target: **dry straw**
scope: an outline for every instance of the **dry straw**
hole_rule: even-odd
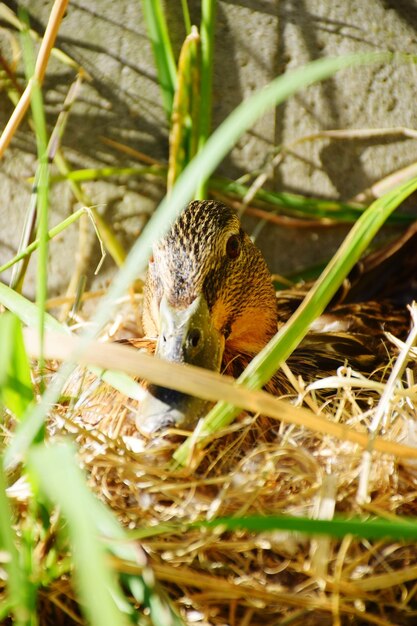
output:
[[[283,532],[214,531],[180,524],[229,516],[284,514],[330,520],[336,515],[370,517],[375,515],[388,519],[416,515],[417,474],[413,425],[415,413],[416,389],[410,373],[408,386],[392,375],[388,401],[384,381],[405,360],[406,344],[398,359],[388,360],[383,377],[380,371],[369,377],[342,367],[335,376],[318,380],[309,385],[284,367],[289,393],[285,401],[294,413],[313,415],[319,424],[326,422],[331,428],[311,429],[308,424],[295,423],[243,413],[237,421],[207,443],[203,454],[194,453],[192,467],[173,470],[170,460],[179,439],[166,436],[148,442],[140,437],[134,425],[138,404],[79,369],[66,391],[67,402],[57,405],[49,427],[52,438],[70,434],[79,444],[80,462],[86,470],[90,486],[144,546],[158,580],[164,584],[186,623],[203,625],[259,625],[376,624],[382,626],[416,624],[417,548],[413,543],[388,540],[370,541],[347,536],[342,540]],[[44,596],[45,611],[61,612],[70,623],[78,623],[77,611],[69,581],[63,577]],[[365,480],[369,497],[358,500],[358,486],[363,478],[363,448],[358,443],[371,442]],[[368,437],[382,401],[385,405],[383,438]],[[132,573],[132,564],[113,560],[116,571]],[[378,440],[393,447],[387,455],[375,450]],[[340,437],[333,428],[357,434],[359,439]],[[122,348],[102,344],[103,354],[96,353],[96,362],[101,365],[105,348]],[[124,319],[119,318],[119,328],[112,328],[115,338],[123,331]],[[395,457],[395,446],[411,453]],[[409,367],[411,373],[415,357],[411,352]],[[94,349],[84,360],[94,357]]]

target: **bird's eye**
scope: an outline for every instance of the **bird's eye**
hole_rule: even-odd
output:
[[[226,245],[226,252],[227,256],[231,259],[235,259],[240,255],[241,249],[241,244],[239,236],[235,235],[233,235],[229,237],[229,238]]]

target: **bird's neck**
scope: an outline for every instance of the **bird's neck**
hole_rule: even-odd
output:
[[[275,308],[262,308],[258,307],[251,310],[245,311],[245,315],[236,319],[234,323],[230,334],[226,341],[226,348],[229,353],[242,353],[247,355],[254,356],[261,351],[274,335],[277,330],[277,322]]]

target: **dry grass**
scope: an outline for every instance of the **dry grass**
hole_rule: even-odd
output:
[[[158,580],[164,584],[187,624],[245,626],[377,624],[382,626],[417,623],[417,547],[411,543],[387,541],[371,542],[350,537],[337,541],[326,537],[314,538],[283,532],[255,534],[244,531],[208,532],[202,528],[170,529],[167,524],[211,519],[227,515],[286,514],[331,520],[334,515],[417,516],[417,466],[411,461],[398,463],[393,456],[372,452],[368,478],[368,502],[358,503],[358,487],[363,470],[363,449],[353,443],[280,421],[245,414],[225,431],[217,434],[194,460],[193,468],[173,470],[169,461],[179,439],[166,436],[149,442],[139,437],[134,424],[138,404],[79,370],[67,390],[74,400],[56,407],[50,425],[50,437],[73,436],[79,447],[79,458],[94,492],[111,507],[123,524],[140,536]],[[385,388],[379,374],[370,379],[342,368],[337,376],[309,386],[284,367],[292,403],[305,404],[332,422],[342,423],[359,432],[368,432]],[[390,440],[414,444],[412,425],[416,411],[412,372],[408,373],[409,386],[395,382],[383,435]],[[70,584],[66,578],[58,582],[43,601],[50,608],[42,613],[45,624],[51,606],[66,616],[67,623],[78,623]],[[112,337],[124,336],[133,318],[121,316],[111,331]],[[386,379],[396,364],[387,359],[384,375]],[[118,561],[115,566],[121,573],[132,566]]]

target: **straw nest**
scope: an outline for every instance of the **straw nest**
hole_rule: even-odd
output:
[[[239,420],[211,440],[202,454],[195,456],[192,467],[173,471],[168,462],[178,442],[165,436],[149,443],[141,439],[133,425],[138,404],[79,370],[68,388],[76,402],[57,407],[50,424],[50,437],[70,433],[79,446],[79,458],[93,490],[129,529],[154,527],[169,522],[188,522],[226,516],[272,513],[330,519],[336,514],[386,517],[417,515],[417,469],[412,462],[400,463],[388,455],[372,452],[368,483],[369,502],[358,505],[358,485],[364,477],[363,450],[354,444],[259,416],[242,415]],[[158,580],[164,585],[186,624],[245,626],[378,624],[382,626],[417,624],[417,545],[387,540],[374,542],[348,537],[340,541],[325,537],[310,538],[292,533],[209,532],[194,528],[187,531],[166,532],[146,539],[143,544]],[[368,432],[369,428],[394,360],[387,357],[385,366],[369,379],[341,367],[336,380],[322,380],[319,391],[285,370],[294,392],[287,397],[295,404],[306,403],[314,411],[332,421],[343,422],[359,432]],[[413,442],[412,422],[416,412],[411,361],[407,383],[397,383],[385,420],[384,435],[388,440]],[[61,580],[45,594],[44,602],[61,607],[69,624],[78,620],[69,580]],[[121,316],[118,327],[111,330],[114,338],[122,335],[127,321]]]

